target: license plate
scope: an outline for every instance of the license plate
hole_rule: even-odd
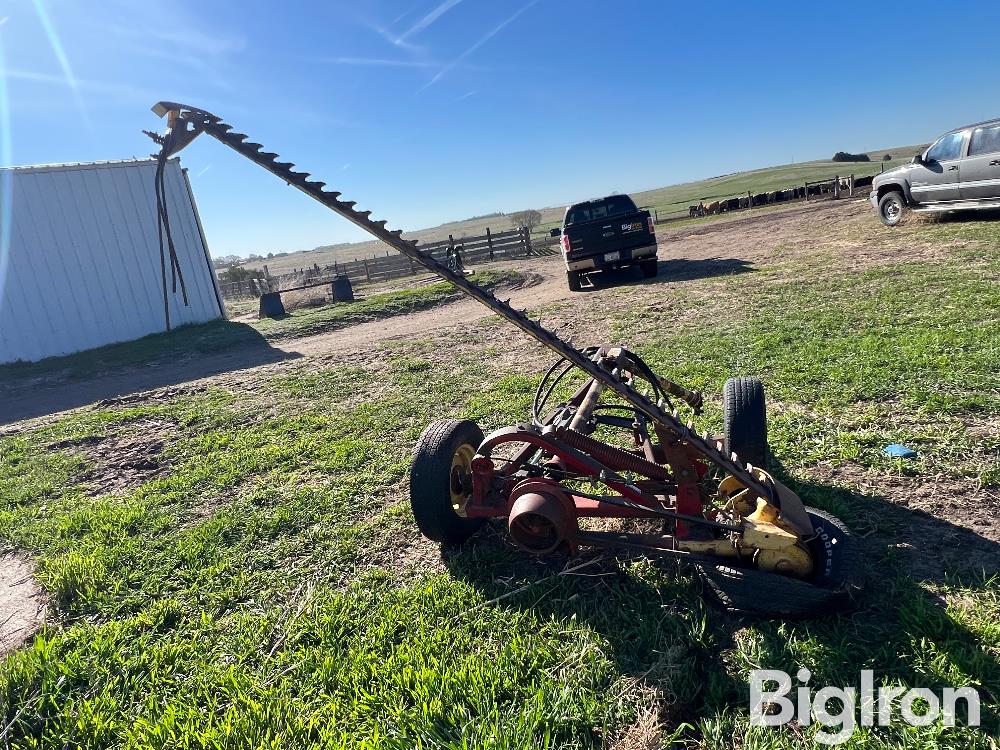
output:
[[[604,261],[609,262],[616,261],[620,259],[620,252],[611,252],[613,253],[608,253],[604,255]]]

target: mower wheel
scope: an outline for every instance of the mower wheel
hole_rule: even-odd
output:
[[[469,519],[464,516],[464,508],[471,495],[471,462],[484,436],[477,424],[471,421],[450,419],[433,422],[423,433],[414,449],[410,477],[410,503],[417,525],[422,533],[431,540],[448,544],[459,544],[467,540],[484,523],[482,518]]]
[[[723,390],[724,438],[727,453],[736,452],[743,463],[748,462],[759,468],[767,468],[769,454],[767,435],[765,398],[763,385],[759,379],[750,377],[740,377],[727,380]]]
[[[648,260],[640,261],[639,266],[642,274],[644,278],[653,278],[657,276],[658,272],[658,261],[655,257]]]
[[[575,292],[581,290],[581,284],[580,273],[572,271],[567,271],[567,281],[569,290]]]
[[[767,617],[802,618],[836,613],[850,608],[862,587],[863,573],[860,549],[856,539],[839,519],[821,510],[805,507],[814,528],[814,535],[806,544],[814,560],[814,573],[806,580],[750,568],[740,568],[724,563],[700,563],[696,566],[704,584],[703,592],[707,601],[732,613]]]

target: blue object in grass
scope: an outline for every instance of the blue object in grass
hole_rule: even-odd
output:
[[[890,444],[884,448],[883,453],[888,456],[899,458],[906,458],[908,459],[917,457],[917,452],[901,444]]]

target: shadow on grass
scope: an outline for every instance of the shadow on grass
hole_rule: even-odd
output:
[[[31,363],[18,363],[0,366],[0,425],[54,413],[103,400],[119,398],[138,392],[172,385],[226,372],[250,368],[299,356],[272,347],[260,332],[245,323],[220,320],[204,324],[181,327],[169,332],[149,335],[140,339]]]
[[[982,636],[965,625],[947,597],[927,586],[955,587],[955,599],[972,598],[996,587],[985,577],[1000,569],[1000,545],[977,534],[921,511],[905,508],[881,497],[828,486],[794,482],[778,467],[775,473],[801,496],[805,503],[839,515],[860,538],[865,557],[867,580],[855,611],[806,621],[785,621],[733,616],[706,606],[699,598],[698,583],[669,559],[656,565],[668,575],[657,580],[623,571],[622,556],[611,556],[581,572],[587,577],[557,576],[567,563],[566,558],[533,558],[511,547],[504,531],[489,527],[460,549],[443,551],[450,573],[472,584],[500,608],[529,609],[543,619],[578,620],[599,633],[608,642],[616,669],[623,678],[639,679],[676,697],[662,707],[660,720],[669,731],[685,723],[725,727],[735,713],[746,715],[749,705],[749,669],[780,669],[794,676],[803,665],[813,673],[809,685],[814,691],[824,686],[860,686],[860,671],[873,669],[875,685],[900,683],[933,690],[939,697],[944,687],[974,686],[981,695],[981,730],[994,737],[1000,728],[995,705],[1000,696],[1000,665]],[[505,596],[521,583],[541,582],[513,596]],[[893,714],[896,730],[905,734],[897,706]],[[958,704],[960,725],[967,720],[964,701]],[[978,613],[983,629],[990,614]]]
[[[612,286],[637,285],[692,280],[754,271],[752,264],[748,261],[735,258],[718,258],[696,259],[673,258],[659,260],[657,276],[653,278],[643,278],[637,267],[608,270],[586,275],[589,282],[582,287],[582,291],[591,291]]]

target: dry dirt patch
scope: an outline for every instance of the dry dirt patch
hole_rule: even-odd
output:
[[[19,647],[36,632],[44,620],[47,603],[46,596],[33,577],[33,565],[26,555],[14,552],[0,554],[0,656],[5,654]]]
[[[170,467],[162,454],[169,443],[175,436],[175,426],[172,421],[160,419],[143,419],[124,424],[117,431],[104,435],[94,435],[83,438],[63,440],[49,445],[49,450],[68,450],[84,457],[92,466],[78,478],[90,496],[123,493],[166,473]],[[158,399],[158,394],[148,394],[152,400]]]

